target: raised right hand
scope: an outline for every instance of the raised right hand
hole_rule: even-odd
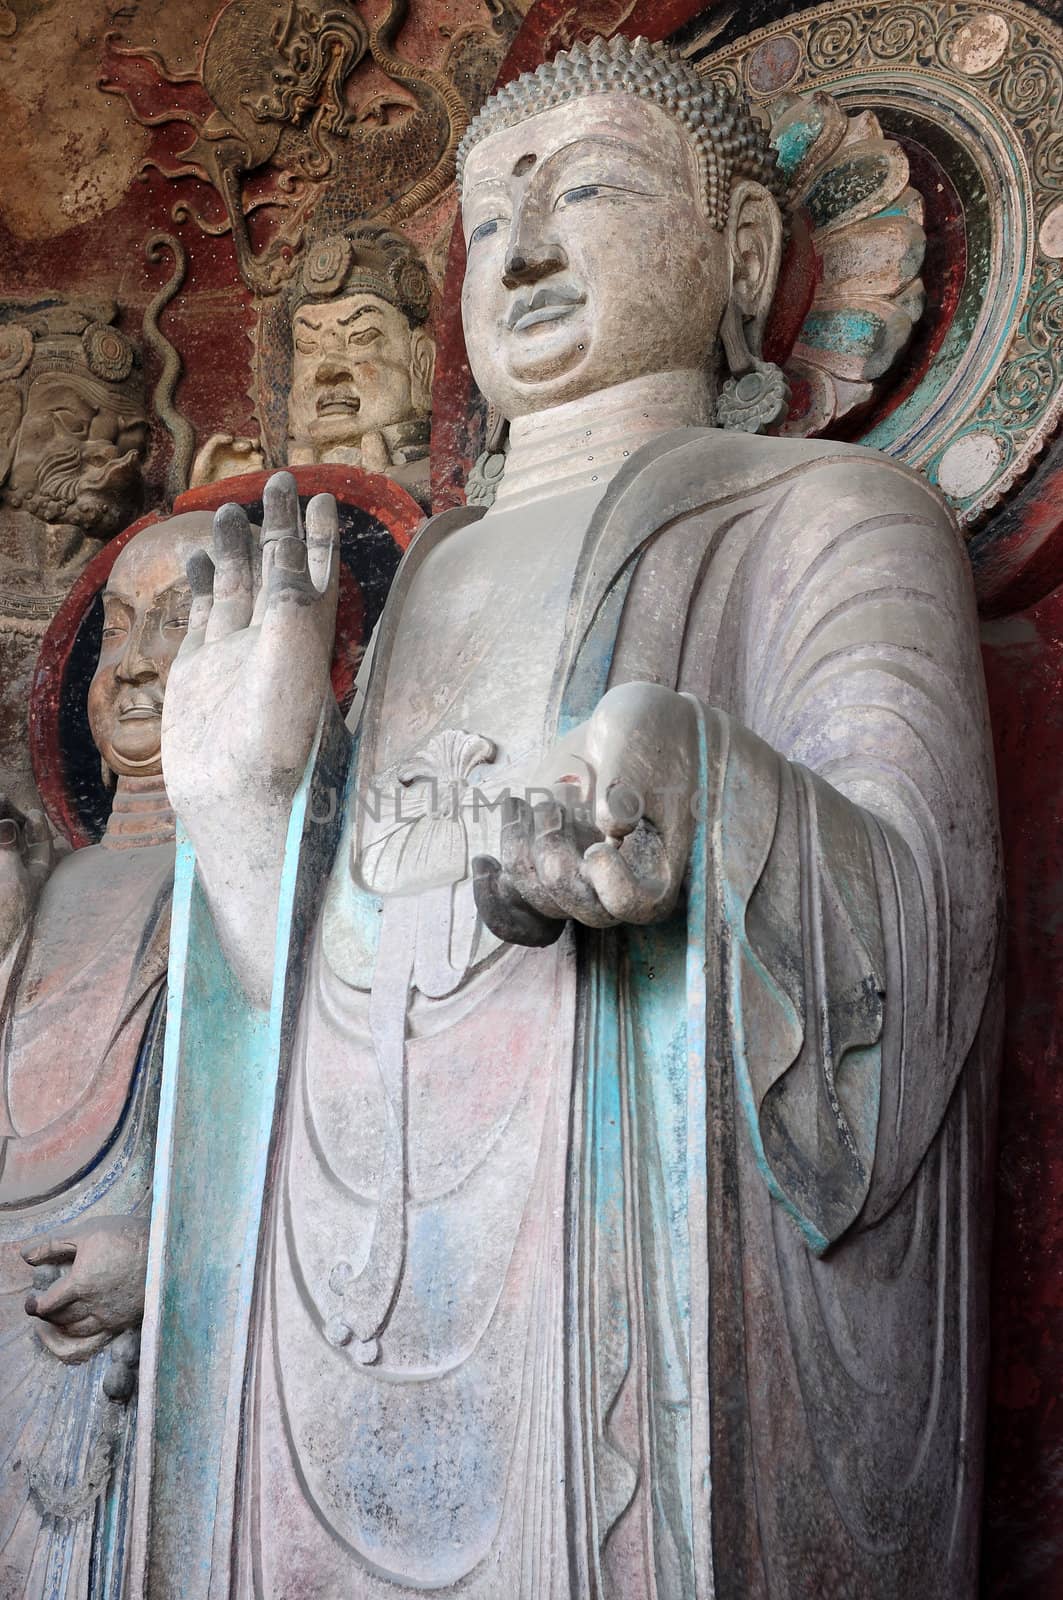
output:
[[[270,1003],[274,934],[288,818],[327,695],[338,595],[338,519],[334,497],[320,494],[308,506],[306,536],[301,526],[295,480],[286,472],[271,477],[264,493],[261,577],[256,597],[251,554],[251,528],[241,507],[222,506],[214,521],[214,560],[202,552],[188,564],[193,596],[187,635],[168,677],[162,716],[162,766],[168,794],[195,847],[198,871],[224,952],[248,997],[259,1007]]]
[[[204,552],[188,563],[193,596],[187,636],[169,674],[162,717],[163,770],[170,800],[199,849],[201,829],[224,813],[230,826],[242,827],[262,805],[286,811],[303,772],[328,688],[338,592],[338,520],[334,497],[321,494],[310,501],[304,535],[294,477],[282,471],[269,479],[264,492],[261,576],[256,597],[250,525],[242,507],[226,504],[215,515],[213,562]]]

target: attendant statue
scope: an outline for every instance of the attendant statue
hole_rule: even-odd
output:
[[[120,552],[106,584],[101,655],[87,698],[91,732],[114,786],[113,810],[101,841],[51,863],[50,834],[40,813],[23,816],[9,807],[0,828],[0,978],[3,988],[0,1123],[0,1381],[5,1469],[0,1482],[0,1593],[23,1600],[109,1600],[121,1592],[128,1516],[134,1403],[163,1030],[175,826],[160,776],[160,713],[169,669],[184,636],[190,597],[184,566],[209,531],[209,515],[196,512],[145,528]]]
[[[275,1041],[264,1119],[272,1150],[227,1187],[216,1226],[237,1215],[256,1260],[253,1281],[192,1224],[214,1150],[175,1144],[169,1186],[186,1194],[156,1233],[161,1285],[150,1381],[167,1400],[140,1489],[144,1570],[150,1595],[522,1598],[848,1596],[971,1596],[976,1584],[984,1372],[987,1184],[998,1029],[1000,880],[993,778],[970,572],[941,499],[903,466],[853,445],[757,437],[785,405],[784,385],[760,347],[782,257],[781,185],[765,135],[746,107],[663,47],[617,39],[576,48],[496,92],[470,127],[458,163],[468,260],[462,305],[471,371],[511,433],[495,503],[436,516],[413,542],[389,596],[357,701],[342,833],[320,901],[299,901],[320,860],[307,792],[339,737],[326,683],[335,601],[334,513],[319,499],[300,533],[290,481],[272,480],[263,531],[271,572],[255,618],[248,535],[228,513],[216,533],[216,576],[172,673],[162,742],[168,789],[197,851],[198,889],[218,946],[190,940],[174,1096],[233,1069],[186,1011],[238,980],[254,1036]],[[183,1334],[202,1281],[214,1285],[210,1332],[191,1349]],[[178,1404],[194,1391],[213,1396],[205,1415]],[[160,1489],[183,1467],[189,1501]]]
[[[148,435],[140,366],[134,346],[115,325],[115,306],[53,297],[33,302],[0,301],[0,793],[25,811],[38,805],[29,760],[28,707],[35,660],[44,632],[75,579],[103,543],[137,516],[142,498],[142,470]]]
[[[428,498],[428,458],[434,343],[426,328],[432,293],[426,267],[413,246],[403,236],[370,223],[324,238],[308,248],[289,294],[292,351],[285,459],[288,465],[343,464],[390,476],[425,504]],[[259,469],[266,463],[262,450],[251,441],[219,432],[200,449],[193,473],[193,485],[214,481],[229,474]]]

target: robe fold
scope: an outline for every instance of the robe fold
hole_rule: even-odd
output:
[[[253,1113],[273,1144],[233,1201],[256,1260],[253,1289],[200,1230],[190,1264],[180,1212],[160,1210],[151,1252],[156,1299],[149,1381],[171,1393],[183,1278],[220,1284],[217,1346],[197,1349],[201,1388],[222,1398],[194,1451],[172,1404],[139,1475],[151,1600],[165,1595],[354,1598],[423,1593],[678,1600],[836,1595],[871,1600],[919,1592],[929,1569],[943,1598],[974,1593],[980,1480],[987,1222],[999,1001],[1000,874],[992,771],[970,573],[948,513],[920,480],[870,451],[682,430],[645,445],[620,470],[585,527],[544,714],[542,750],[587,720],[608,686],[646,680],[690,695],[698,707],[701,772],[686,901],[666,924],[601,932],[572,927],[547,950],[502,949],[474,919],[468,869],[491,827],[461,785],[491,780],[490,728],[440,726],[401,773],[412,803],[388,830],[366,824],[396,638],[424,561],[477,515],[451,512],[428,523],[407,554],[380,624],[329,886],[305,816],[319,777],[311,772],[289,837],[288,902],[316,935],[279,943],[273,1013],[247,1022],[275,1039]],[[190,1524],[157,1491],[176,1460],[210,1467],[208,1525],[194,1532],[193,1586],[166,1580]],[[167,1055],[176,1107],[220,1066],[194,1028]],[[195,1166],[211,1154],[171,1144],[169,1192],[195,1193]],[[216,948],[182,1003],[193,1013],[222,958]],[[442,811],[423,796],[440,782],[464,799]],[[189,855],[182,894],[197,904]]]
[[[115,1359],[113,1343],[78,1364],[66,1364],[47,1348],[23,1304],[36,1276],[20,1254],[30,1244],[68,1238],[70,1228],[104,1218],[148,1218],[165,1015],[165,981],[173,845],[112,852],[101,846],[62,859],[42,892],[33,923],[11,958],[0,1037],[0,1355],[0,1596],[14,1600],[117,1600],[124,1591],[137,1399],[110,1389]],[[128,1334],[119,1348],[135,1364]]]

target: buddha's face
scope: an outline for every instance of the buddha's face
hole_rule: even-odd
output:
[[[48,523],[79,527],[101,539],[125,526],[141,506],[142,470],[148,435],[147,417],[121,393],[100,380],[57,371],[34,378],[28,393],[9,478],[8,498]]]
[[[358,293],[328,301],[306,302],[297,309],[293,322],[293,368],[288,410],[289,439],[313,446],[319,456],[331,448],[356,447],[363,435],[425,415],[429,406],[432,342],[422,329],[412,327],[404,312],[374,294]]]
[[[707,219],[694,144],[671,116],[632,94],[600,93],[529,117],[517,126],[492,133],[473,146],[465,165],[462,212],[469,257],[463,291],[463,320],[470,364],[480,390],[510,419],[595,392],[612,384],[653,373],[704,366],[717,334],[731,284],[729,246]]]
[[[151,776],[161,772],[161,712],[169,670],[186,633],[191,597],[184,566],[194,550],[210,547],[212,516],[198,511],[144,529],[119,553],[103,593],[104,625],[99,662],[88,693],[88,715],[93,738],[106,765],[118,775]]]

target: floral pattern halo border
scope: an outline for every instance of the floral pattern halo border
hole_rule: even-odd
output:
[[[832,2],[780,20],[697,62],[699,70],[719,78],[764,110],[781,93],[827,92],[846,108],[905,113],[942,129],[981,174],[988,211],[989,256],[985,287],[962,354],[949,371],[931,369],[911,403],[862,438],[922,472],[946,497],[969,532],[1031,471],[1063,419],[1063,175],[1063,28],[1018,0],[917,0],[888,6]]]

